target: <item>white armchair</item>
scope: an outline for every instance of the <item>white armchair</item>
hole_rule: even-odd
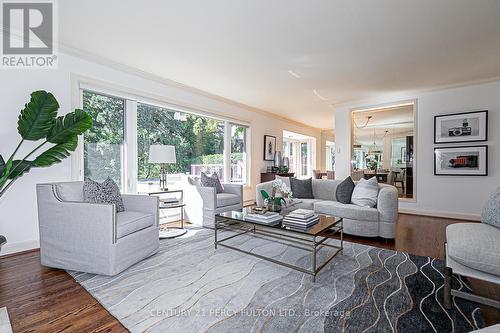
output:
[[[115,205],[109,204],[86,203],[83,199],[83,182],[63,182],[65,183],[37,184],[38,217],[39,221],[41,262],[44,266],[105,275],[115,275],[136,263],[156,253],[159,249],[158,204],[158,198],[153,196],[123,195],[125,211],[116,213]]]
[[[241,210],[243,207],[243,186],[236,184],[223,184],[224,190],[222,193],[216,193],[216,189],[212,187],[204,187],[199,185],[196,180],[190,178],[184,190],[186,207],[185,208],[186,218],[190,223],[204,227],[213,228],[215,220],[215,215],[224,212],[234,210]]]

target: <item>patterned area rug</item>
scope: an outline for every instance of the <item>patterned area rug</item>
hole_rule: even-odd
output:
[[[116,276],[108,277],[84,273],[69,272],[86,289],[113,315],[132,332],[385,332],[466,332],[485,326],[478,304],[454,298],[454,307],[447,312],[442,305],[443,281],[443,262],[435,259],[346,242],[343,256],[339,255],[322,270],[313,283],[309,275],[225,248],[214,249],[212,230],[191,231],[182,238],[162,240],[159,253],[137,264]],[[310,256],[300,249],[249,236],[242,236],[230,240],[234,245],[306,267],[310,264]],[[468,283],[454,277],[454,283],[458,289],[469,289]],[[318,262],[328,254],[330,250],[321,249]]]

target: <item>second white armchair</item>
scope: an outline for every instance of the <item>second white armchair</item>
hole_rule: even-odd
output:
[[[215,220],[215,215],[224,212],[234,210],[241,210],[243,207],[243,186],[238,184],[223,184],[224,190],[222,193],[216,193],[216,188],[212,187],[205,187],[200,185],[197,179],[193,178],[188,178],[187,183],[184,189],[185,193],[185,201],[186,205],[185,210],[186,214],[186,218],[190,223],[204,227],[213,228]]]

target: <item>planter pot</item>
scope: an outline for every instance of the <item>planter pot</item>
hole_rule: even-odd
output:
[[[2,246],[6,244],[7,242],[7,240],[5,236],[1,235],[0,236],[0,254],[1,252]],[[2,197],[0,197],[0,209],[2,205],[2,204],[4,200],[4,198]],[[1,212],[1,208],[0,210]],[[0,222],[1,224],[1,220]]]

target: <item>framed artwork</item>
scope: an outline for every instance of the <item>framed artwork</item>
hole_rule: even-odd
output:
[[[434,119],[434,144],[445,143],[455,143],[474,142],[487,141],[488,137],[488,110],[483,111],[479,111],[451,114],[435,116]]]
[[[266,161],[274,161],[274,158],[276,150],[276,136],[264,135],[264,154],[263,159]]]
[[[401,147],[401,158],[400,158],[402,162],[402,163],[406,163],[407,162],[406,160],[406,156],[407,148],[405,147]]]
[[[482,146],[458,147],[436,147],[434,150],[434,175],[445,175],[468,176],[488,176],[488,146],[484,145]]]

